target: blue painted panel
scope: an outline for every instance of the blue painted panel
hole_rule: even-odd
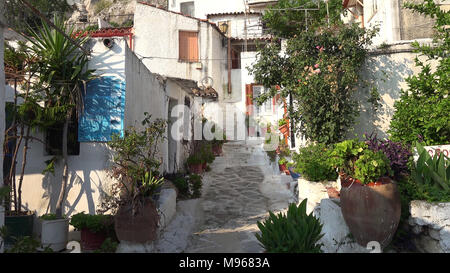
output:
[[[112,133],[118,133],[123,137],[125,104],[125,83],[117,78],[111,76],[107,76],[90,81],[86,86],[86,91],[84,97],[84,109],[79,122],[78,140],[81,142],[101,142],[110,141]]]

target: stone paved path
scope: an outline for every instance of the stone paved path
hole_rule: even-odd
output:
[[[202,223],[192,237],[185,252],[192,253],[256,253],[264,251],[254,235],[258,230],[256,222],[262,220],[268,216],[268,210],[277,211],[286,209],[289,202],[293,202],[293,195],[279,179],[279,177],[273,175],[272,168],[268,163],[265,153],[261,150],[260,145],[237,142],[229,142],[224,145],[224,156],[216,158],[215,162],[210,166],[212,170],[204,175],[204,183],[202,200],[203,216]]]

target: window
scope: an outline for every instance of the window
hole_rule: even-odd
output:
[[[234,49],[233,48],[231,52],[232,64],[232,69],[240,69],[241,67],[241,65],[240,52]]]
[[[196,32],[184,31],[179,31],[179,59],[180,61],[191,62],[198,62],[198,33]]]
[[[63,133],[64,122],[55,124],[46,130],[45,141],[45,150],[47,155],[62,155],[63,141],[62,137]],[[68,127],[68,155],[80,155],[80,142],[78,142],[78,125],[77,116],[74,110],[72,114],[72,119]]]
[[[84,96],[84,110],[81,115],[79,126],[79,131],[78,140],[81,142],[101,141],[100,142],[110,141],[112,134],[119,134],[123,136],[123,124],[125,108],[125,86],[124,82],[114,77],[108,76],[95,79],[87,83],[87,90]]]
[[[273,109],[272,100],[270,99],[266,101],[261,105],[260,106],[255,103],[255,113],[256,115],[263,114],[272,113]],[[255,100],[261,95],[269,91],[261,85],[254,85],[253,88],[253,97]]]
[[[369,3],[367,11],[368,11],[366,16],[366,13],[365,15],[368,19],[367,18],[368,23],[374,17],[377,12],[378,9],[377,0],[373,0],[371,1],[373,2]]]
[[[186,2],[180,3],[180,12],[185,15],[187,15],[193,17],[194,17],[195,12],[194,3],[193,1],[189,2]]]
[[[191,107],[190,98],[186,96],[185,95],[184,104],[187,108],[183,109],[185,110],[183,115],[184,121],[183,119],[184,127],[184,137],[183,139],[187,141],[191,140]]]

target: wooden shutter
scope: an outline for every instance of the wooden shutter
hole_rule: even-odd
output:
[[[196,32],[183,31],[179,31],[179,60],[183,61],[194,62],[198,62],[198,33]]]
[[[79,142],[106,141],[111,141],[111,134],[119,134],[123,137],[123,129],[125,106],[125,83],[122,81],[113,77],[106,76],[98,79],[95,79],[87,83],[86,90],[84,97],[84,110],[81,115],[78,130],[78,138]]]
[[[247,115],[252,115],[253,113],[253,108],[249,108],[247,107],[253,105],[253,85],[251,84],[247,84],[246,87],[246,102],[247,112],[246,110]]]

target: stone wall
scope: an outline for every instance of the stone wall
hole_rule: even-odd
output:
[[[450,203],[431,203],[424,201],[412,201],[410,204],[410,211],[411,215],[409,222],[413,232],[417,235],[413,242],[420,251],[430,253],[450,253]]]

